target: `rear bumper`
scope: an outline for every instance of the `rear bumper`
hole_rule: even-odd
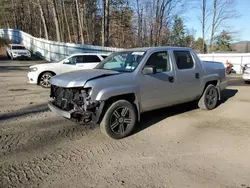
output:
[[[69,119],[71,118],[71,113],[73,112],[69,111],[65,111],[57,107],[51,102],[49,100],[48,104],[48,108],[49,107],[51,111],[55,112],[57,115],[62,116]]]
[[[26,55],[13,54],[13,58],[16,59],[30,59],[31,57],[32,56]]]

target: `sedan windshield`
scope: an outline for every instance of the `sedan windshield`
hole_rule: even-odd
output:
[[[15,50],[26,50],[26,48],[22,46],[12,46],[12,49]]]
[[[127,51],[123,52],[117,52],[112,54],[102,61],[96,68],[97,69],[101,69],[114,70],[120,72],[132,72],[136,69],[139,64],[145,53],[145,51]]]

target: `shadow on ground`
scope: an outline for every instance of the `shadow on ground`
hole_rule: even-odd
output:
[[[146,129],[151,126],[169,117],[174,116],[191,111],[198,109],[197,102],[188,102],[190,103],[180,104],[182,105],[177,105],[170,107],[159,109],[153,111],[147,112],[141,115],[141,121],[135,130],[133,134],[135,134]],[[233,97],[237,94],[238,90],[234,89],[226,89],[223,93],[223,97],[221,101],[219,102],[218,106],[220,106],[228,100]]]
[[[12,70],[16,71],[14,70],[21,71],[28,71],[29,67],[29,65],[24,65],[26,66],[0,66],[0,72],[14,71]]]
[[[21,109],[20,110],[5,114],[1,115],[0,116],[0,121],[3,121],[15,118],[18,118],[22,116],[26,116],[28,115],[37,113],[42,112],[49,111],[49,109],[47,105],[47,102],[46,104],[32,105],[32,106]]]

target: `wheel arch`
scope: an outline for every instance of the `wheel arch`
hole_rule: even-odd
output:
[[[127,93],[125,94],[124,94],[113,96],[109,98],[106,101],[105,99],[105,103],[99,119],[98,122],[99,123],[101,122],[107,110],[111,105],[113,103],[119,100],[125,100],[131,103],[134,107],[137,113],[137,121],[140,121],[140,114],[139,103],[136,97],[135,93]]]
[[[40,79],[43,74],[47,72],[51,73],[51,75],[52,73],[54,77],[56,74],[56,73],[52,71],[49,71],[45,70],[47,71],[42,71],[39,75],[37,81],[37,85],[39,85]]]
[[[214,85],[216,88],[219,96],[219,100],[221,100],[221,95],[219,85],[219,80],[218,80],[214,79],[216,80],[211,80],[206,82],[203,89],[202,96],[204,92],[209,85]]]

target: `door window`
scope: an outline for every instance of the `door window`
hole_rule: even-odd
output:
[[[171,70],[171,66],[170,62],[169,53],[166,51],[162,51],[164,52],[157,52],[152,54],[147,61],[146,66],[152,66],[156,67],[156,69],[157,73],[162,72],[167,72]]]
[[[98,56],[94,55],[85,55],[84,58],[84,63],[92,63],[101,62],[101,61]]]
[[[78,63],[82,63],[83,61],[83,56],[74,56],[68,59],[70,61],[65,64],[67,64],[74,65]]]
[[[174,51],[174,54],[176,62],[178,69],[192,69],[194,67],[194,63],[191,55],[189,51]]]

